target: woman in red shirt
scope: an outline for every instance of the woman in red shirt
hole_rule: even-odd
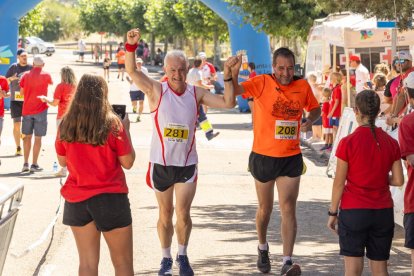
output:
[[[336,173],[333,185],[331,205],[328,212],[329,218],[327,226],[339,234],[340,254],[344,256],[345,268],[345,275],[362,275],[365,253],[370,262],[370,268],[373,275],[388,275],[387,267],[394,230],[394,223],[393,202],[390,191],[389,186],[402,186],[404,181],[400,151],[398,142],[380,128],[375,126],[375,120],[379,112],[380,104],[380,98],[376,93],[370,90],[365,90],[357,94],[355,113],[359,127],[351,134],[340,141],[336,150],[337,164]],[[370,162],[366,162],[369,155]],[[337,217],[339,208],[339,217]]]
[[[85,74],[80,80],[73,100],[59,127],[55,145],[58,159],[61,166],[67,166],[69,174],[67,179],[60,192],[65,199],[65,206],[63,216],[63,223],[70,226],[76,241],[80,260],[79,269],[79,275],[98,275],[98,269],[101,232],[109,248],[116,275],[133,275],[132,232],[132,220],[125,175],[122,168],[131,169],[135,159],[135,153],[130,141],[129,126],[129,121],[127,117],[121,122],[120,118],[115,114],[108,100],[108,87],[103,77],[89,74]]]
[[[58,111],[56,120],[57,128],[62,120],[62,118],[71,102],[73,95],[76,90],[76,78],[73,70],[68,66],[62,68],[60,73],[61,77],[61,83],[58,84],[55,90],[53,100],[50,100],[46,98],[42,98],[42,101],[46,102],[52,106],[58,106]],[[56,173],[56,176],[65,177],[67,173],[66,167],[63,167],[60,171]]]

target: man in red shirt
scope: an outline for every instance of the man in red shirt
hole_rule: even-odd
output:
[[[23,114],[22,127],[22,132],[25,136],[23,139],[24,161],[22,172],[34,172],[43,170],[37,163],[41,147],[41,138],[46,135],[47,127],[47,111],[48,105],[40,99],[47,96],[48,89],[48,85],[53,84],[50,74],[42,71],[44,64],[43,59],[39,56],[35,56],[33,60],[33,69],[27,73],[23,75],[20,84],[21,89],[20,92],[25,98],[23,105],[22,116]],[[31,143],[33,132],[35,136],[33,147],[33,161],[29,169],[28,159],[31,149]]]
[[[6,93],[9,91],[9,87],[7,79],[3,76],[0,75],[0,137],[1,135],[3,126],[4,108],[4,98],[9,97],[9,94]],[[1,161],[0,163],[1,165]]]
[[[414,260],[414,112],[412,112],[403,118],[399,125],[399,135],[398,135],[400,146],[402,159],[406,160],[406,165],[408,172],[408,179],[404,197],[404,217],[405,239],[405,247],[410,248],[411,250],[411,260]],[[404,80],[404,86],[409,97],[409,103],[412,109],[414,106],[414,72],[411,72]],[[414,275],[414,269],[412,265],[411,271],[411,275]]]

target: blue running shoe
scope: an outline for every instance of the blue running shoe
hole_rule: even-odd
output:
[[[176,262],[176,264],[179,268],[179,276],[194,276],[194,273],[191,267],[187,256],[185,255],[177,255]]]
[[[171,258],[163,258],[160,264],[160,269],[158,273],[159,276],[172,276],[172,269],[173,259]]]

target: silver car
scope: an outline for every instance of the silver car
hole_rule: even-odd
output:
[[[27,52],[33,54],[33,55],[40,54],[46,54],[47,56],[51,56],[55,51],[55,45],[51,43],[43,41],[43,40],[37,37],[32,36],[30,37],[26,37],[25,40],[25,48]]]

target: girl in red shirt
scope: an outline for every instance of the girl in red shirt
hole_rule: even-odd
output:
[[[101,233],[102,233],[109,248],[116,275],[134,275],[133,267],[131,213],[125,176],[122,168],[131,169],[135,159],[135,153],[131,145],[129,131],[129,121],[127,117],[121,121],[114,112],[108,100],[108,87],[103,77],[89,74],[85,74],[80,80],[73,100],[59,127],[55,147],[60,165],[68,167],[69,175],[64,185],[61,189],[61,193],[65,200],[65,206],[63,216],[63,223],[70,226],[77,245],[79,256],[79,275],[98,275],[98,269]]]
[[[321,111],[322,122],[323,132],[323,136],[325,143],[325,145],[320,149],[323,150],[331,150],[333,142],[332,126],[330,124],[328,116],[330,107],[330,98],[332,93],[331,89],[327,88],[324,88],[322,92],[322,97],[321,101],[322,105]]]
[[[375,120],[379,112],[380,104],[380,98],[374,91],[365,90],[357,94],[355,112],[357,122],[359,126],[354,132],[340,141],[336,150],[337,162],[336,174],[333,185],[331,205],[328,212],[329,218],[327,226],[339,235],[340,255],[344,255],[345,269],[345,275],[362,275],[365,254],[370,261],[370,268],[373,275],[388,275],[387,267],[394,230],[394,223],[393,202],[390,191],[389,186],[402,186],[404,181],[402,170],[401,156],[398,142],[380,128],[375,126]],[[370,162],[366,162],[369,155]],[[339,208],[339,217],[337,217]]]
[[[58,84],[55,90],[53,100],[50,100],[46,98],[42,98],[42,101],[47,102],[51,106],[58,106],[58,111],[56,120],[57,128],[61,121],[63,116],[68,108],[72,100],[73,95],[76,90],[76,78],[73,70],[68,66],[62,68],[60,73],[61,77],[61,83]],[[56,176],[65,177],[67,173],[66,167],[63,167],[60,171],[56,173]]]
[[[342,77],[341,73],[333,72],[330,76],[331,83],[332,87],[332,93],[328,117],[331,125],[333,129],[333,141],[335,141],[341,115],[342,107],[342,92],[341,87],[342,81]]]

